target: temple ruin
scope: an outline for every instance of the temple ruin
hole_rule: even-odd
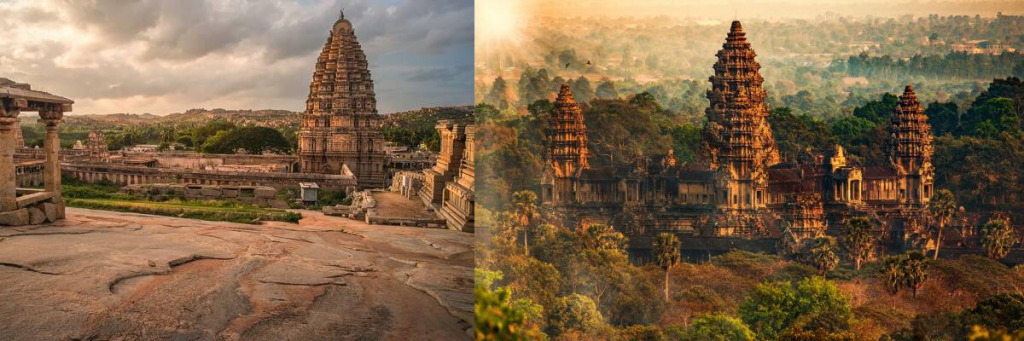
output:
[[[797,252],[815,237],[840,234],[847,218],[855,216],[871,217],[879,223],[875,232],[883,249],[898,250],[920,246],[924,238],[919,227],[933,189],[930,126],[911,85],[905,88],[890,124],[887,150],[891,163],[882,166],[864,167],[849,162],[842,147],[806,151],[796,163],[782,162],[767,119],[768,111],[758,63],[739,21],[734,21],[714,67],[714,75],[710,77],[708,123],[703,132],[704,161],[692,164],[680,164],[671,151],[667,155],[641,156],[624,164],[593,166],[588,161],[584,120],[568,86],[563,86],[557,98],[546,133],[541,205],[562,219],[568,227],[583,227],[596,223],[612,225],[629,238],[629,253],[635,261],[645,261],[649,256],[651,242],[658,233],[669,232],[681,237],[684,252],[701,255],[728,251],[735,248],[771,252],[787,249]]]
[[[377,112],[375,94],[367,60],[355,35],[352,25],[342,13],[334,25],[317,61],[299,133],[299,168],[305,173],[341,174],[347,170],[356,176],[361,188],[384,188],[385,174],[384,138],[381,129],[382,118]]]
[[[64,112],[72,111],[72,100],[40,91],[32,90],[28,84],[19,84],[6,79],[0,79],[0,225],[15,226],[53,222],[64,217],[65,205],[61,197],[61,166],[59,158],[60,144],[57,127],[63,117]],[[46,134],[44,140],[44,158],[42,170],[43,189],[30,189],[18,188],[17,175],[19,170],[16,166],[14,158],[20,135],[19,115],[23,111],[34,111],[39,113],[39,122],[45,125]],[[21,170],[31,169],[22,167]]]

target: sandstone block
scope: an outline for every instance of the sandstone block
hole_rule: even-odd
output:
[[[278,191],[271,187],[257,187],[254,191],[254,193],[257,198],[263,198],[267,199],[276,197]]]
[[[206,186],[201,189],[200,194],[205,197],[209,197],[213,198],[220,197],[222,192],[220,188],[215,186]]]
[[[46,216],[43,211],[36,207],[31,207],[26,210],[28,210],[29,220],[29,224],[34,225],[41,224],[46,221]]]
[[[57,215],[57,219],[64,219],[66,216],[66,207],[64,202],[58,202],[56,205]]]
[[[55,222],[58,218],[57,207],[58,206],[52,203],[46,202],[41,205],[43,213],[45,214],[46,220],[50,222]]]
[[[0,213],[0,225],[5,226],[21,226],[29,224],[29,216],[28,209],[23,208],[13,211],[4,212]]]
[[[239,190],[230,188],[226,188],[222,190],[221,196],[224,198],[237,198],[239,195]]]

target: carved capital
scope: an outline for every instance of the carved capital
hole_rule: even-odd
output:
[[[41,111],[39,114],[40,118],[37,122],[42,123],[48,128],[52,128],[57,126],[61,122],[63,115],[63,111],[51,110],[49,111]]]
[[[11,131],[19,128],[18,119],[15,117],[9,117],[3,116],[5,117],[0,117],[0,131],[4,132]]]

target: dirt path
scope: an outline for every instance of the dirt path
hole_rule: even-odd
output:
[[[16,340],[123,340],[146,339],[197,340],[469,340],[472,314],[472,234],[443,230],[380,226],[308,212],[300,224],[272,223],[256,226],[69,208],[67,220],[54,225],[0,230],[0,335]]]

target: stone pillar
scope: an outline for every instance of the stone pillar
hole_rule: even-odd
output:
[[[50,111],[41,111],[39,122],[45,124],[46,134],[44,141],[45,158],[44,179],[44,185],[45,191],[54,193],[56,199],[60,200],[61,184],[60,162],[59,158],[60,142],[58,134],[57,127],[63,116],[63,111],[52,110]]]
[[[17,210],[16,195],[16,171],[14,163],[15,143],[16,136],[15,130],[20,129],[17,117],[19,113],[18,109],[12,108],[4,109],[2,103],[0,103],[0,212],[7,212]]]

